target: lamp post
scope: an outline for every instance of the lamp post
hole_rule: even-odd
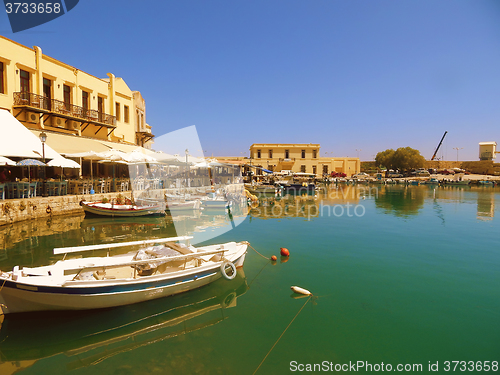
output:
[[[42,157],[44,165],[43,174],[43,182],[44,186],[43,187],[43,191],[42,195],[45,196],[47,196],[45,186],[46,173],[45,156],[45,150],[44,146],[47,139],[47,134],[43,131],[42,131],[39,136],[39,138],[42,144]]]
[[[188,160],[189,150],[187,149],[185,150],[186,158],[186,187],[190,187],[189,168]]]
[[[459,150],[463,149],[463,147],[459,148],[457,147],[452,148],[456,150],[457,150],[457,163],[458,161],[458,154]]]
[[[356,149],[357,153],[357,157],[359,160],[359,152],[363,150],[361,149]]]

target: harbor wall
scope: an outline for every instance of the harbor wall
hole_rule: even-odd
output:
[[[57,196],[2,200],[0,204],[0,226],[21,221],[34,219],[49,218],[55,216],[79,214],[85,213],[80,205],[81,200],[88,201],[102,201],[105,197],[109,200],[115,200],[120,197],[125,198],[131,198],[131,192],[124,192],[116,193],[110,193],[87,195],[73,195]]]

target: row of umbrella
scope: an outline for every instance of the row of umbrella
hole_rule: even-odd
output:
[[[0,156],[0,165],[5,166],[49,166],[67,168],[80,168],[80,165],[76,162],[70,159],[65,158],[61,157],[55,158],[50,161],[46,164],[36,159],[24,159],[18,162],[16,162],[6,157]]]

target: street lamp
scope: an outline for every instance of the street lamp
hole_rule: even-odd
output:
[[[356,149],[357,153],[357,157],[359,160],[359,152],[363,150],[361,149]]]
[[[457,147],[452,148],[456,150],[457,150],[457,163],[458,161],[458,154],[459,150],[463,149],[463,147],[459,148]]]
[[[45,159],[45,150],[44,146],[47,139],[47,135],[46,133],[42,131],[39,135],[39,138],[42,144],[42,156],[44,165],[43,180],[43,185],[44,183],[43,190],[43,196],[47,196],[45,189],[46,170]]]

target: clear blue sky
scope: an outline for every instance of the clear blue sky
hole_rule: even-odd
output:
[[[448,131],[442,154],[448,160],[456,160],[456,147],[464,147],[459,153],[459,160],[478,160],[478,141],[500,141],[500,2],[496,0],[389,0],[181,0],[145,0],[141,1],[82,0],[67,14],[44,25],[16,34],[12,33],[5,13],[0,14],[0,34],[28,46],[39,45],[44,53],[98,77],[105,77],[108,72],[124,78],[131,89],[141,91],[146,101],[148,122],[157,136],[188,126],[196,124],[204,150],[210,155],[247,155],[251,143],[321,143],[321,156],[359,156],[363,160],[372,160],[377,151],[407,146],[419,149],[425,158],[430,158],[444,131]]]

